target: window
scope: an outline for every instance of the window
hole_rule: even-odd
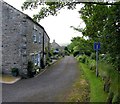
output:
[[[33,42],[36,43],[37,41],[37,39],[35,38],[37,38],[35,34],[33,36]]]
[[[34,64],[37,65],[38,63],[38,54],[35,55],[35,60]]]
[[[33,32],[33,41],[34,43],[37,42],[37,33],[36,35],[37,31],[35,29]]]
[[[41,33],[39,33],[39,43],[41,43]]]
[[[38,65],[40,68],[40,52],[38,55]]]
[[[31,56],[31,60],[34,64],[35,65],[41,66],[40,65],[40,51],[37,55],[37,52],[36,54],[32,54]]]

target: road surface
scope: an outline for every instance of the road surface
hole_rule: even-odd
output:
[[[3,99],[2,97],[3,102],[62,102],[66,93],[69,91],[72,85],[79,75],[79,71],[77,67],[77,63],[75,59],[71,56],[67,56],[65,57],[53,65],[48,68],[42,75],[39,75],[36,77],[28,79],[24,79],[19,81],[15,83],[10,85],[6,84],[3,84],[2,89],[2,93]]]

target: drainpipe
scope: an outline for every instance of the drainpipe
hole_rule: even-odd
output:
[[[42,58],[41,67],[44,68],[44,30],[43,33],[43,41],[42,45],[43,44],[42,50],[43,54],[42,52]]]

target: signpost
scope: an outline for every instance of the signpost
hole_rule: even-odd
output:
[[[98,52],[100,49],[100,42],[95,42],[94,45],[94,49],[96,52],[96,75],[98,78]]]

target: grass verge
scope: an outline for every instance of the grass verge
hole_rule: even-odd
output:
[[[88,66],[82,63],[80,63],[80,65],[85,75],[89,82],[90,86],[90,102],[106,102],[107,96],[108,94],[103,91],[103,82],[101,78],[99,76],[98,79],[95,75],[95,73],[89,70]]]

